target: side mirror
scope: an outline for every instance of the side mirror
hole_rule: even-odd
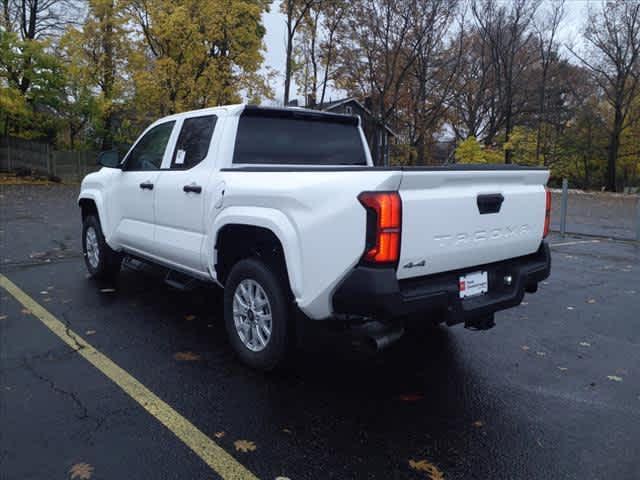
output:
[[[109,151],[104,151],[99,154],[97,163],[102,166],[110,168],[121,168],[120,161],[120,156],[116,150]]]

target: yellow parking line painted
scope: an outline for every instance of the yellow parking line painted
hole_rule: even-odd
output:
[[[224,479],[245,480],[257,480],[257,477],[189,421],[128,373],[74,332],[34,300],[6,277],[0,273],[0,285],[63,341],[117,385],[148,412],[180,439],[187,446],[203,460],[207,465]]]

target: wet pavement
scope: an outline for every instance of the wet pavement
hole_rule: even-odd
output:
[[[182,293],[167,286],[156,275],[124,270],[116,285],[99,285],[87,278],[80,250],[80,216],[74,202],[78,187],[21,186],[0,188],[0,272],[191,422],[261,479],[389,479],[393,478],[500,479],[556,479],[638,478],[640,463],[640,247],[633,243],[552,238],[553,266],[551,278],[519,307],[497,314],[495,329],[474,333],[459,326],[417,329],[384,353],[374,356],[356,351],[345,334],[305,323],[300,347],[286,370],[268,375],[252,371],[236,361],[226,341],[218,291],[210,287]],[[219,478],[197,455],[103,374],[63,342],[5,291],[0,289],[0,478],[19,479],[71,478],[74,473],[89,471],[92,479],[131,478]]]

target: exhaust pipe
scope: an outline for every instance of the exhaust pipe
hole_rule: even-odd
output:
[[[376,352],[380,352],[384,350],[395,343],[403,336],[404,332],[404,328],[401,327],[388,332],[372,334],[367,337],[367,342],[372,351]]]

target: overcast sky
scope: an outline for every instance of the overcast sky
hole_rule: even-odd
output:
[[[278,72],[278,77],[273,86],[277,100],[282,101],[284,86],[284,77],[283,73],[285,65],[286,28],[285,17],[279,10],[280,1],[274,1],[269,13],[264,14],[263,18],[266,31],[265,41],[266,47],[265,64]],[[560,34],[563,43],[575,44],[579,38],[589,3],[598,5],[599,0],[565,0],[566,16]],[[291,84],[291,98],[297,98],[297,85]],[[344,95],[332,90],[328,95],[334,98]]]

